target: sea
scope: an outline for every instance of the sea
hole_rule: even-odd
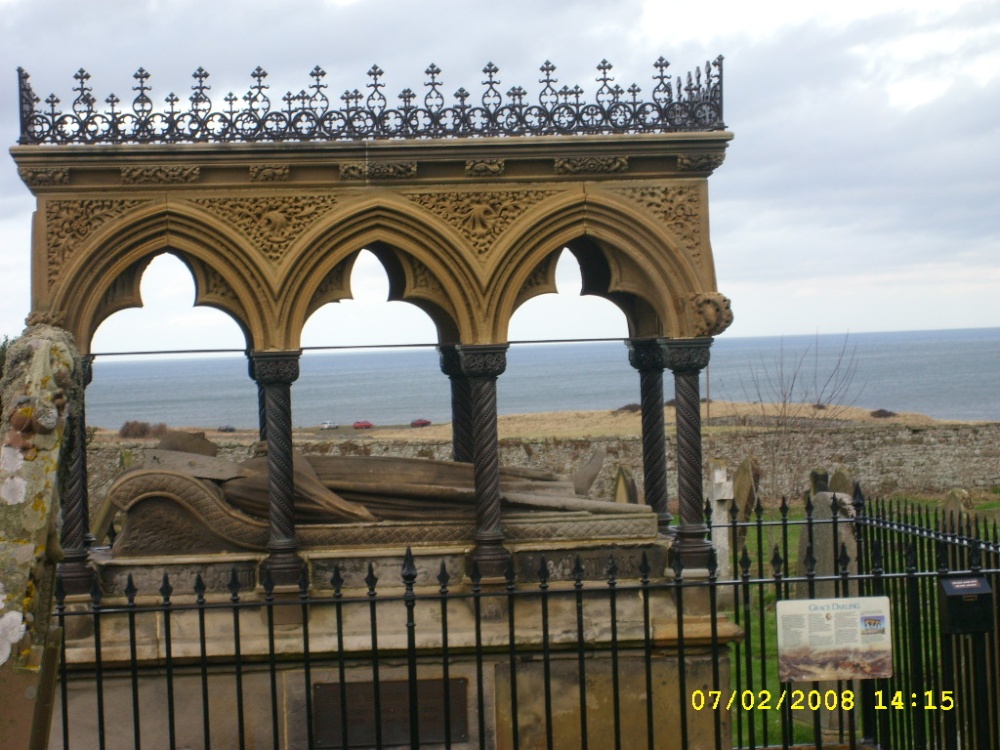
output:
[[[938,419],[1000,421],[1000,328],[731,338],[719,336],[712,345],[710,366],[702,373],[701,397],[716,400],[819,403],[925,414]],[[257,387],[248,377],[246,357],[241,354],[127,358],[97,355],[87,397],[87,424],[115,430],[129,420],[164,423],[172,427],[232,427],[251,430],[257,426]],[[344,425],[365,419],[377,425],[407,424],[418,417],[437,422],[450,421],[450,388],[433,346],[307,351],[302,355],[299,378],[292,386],[293,425],[307,428],[329,421]],[[622,341],[511,344],[506,372],[497,380],[499,414],[615,409],[639,401],[639,375],[628,363],[628,350]],[[664,371],[665,398],[672,397],[672,373]]]

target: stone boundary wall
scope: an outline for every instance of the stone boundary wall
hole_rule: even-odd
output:
[[[974,498],[996,497],[1000,487],[1000,423],[959,424],[947,423],[928,426],[878,425],[864,424],[828,429],[772,431],[732,430],[708,430],[704,438],[704,460],[724,460],[732,470],[749,454],[757,455],[764,473],[763,490],[767,494],[799,496],[805,488],[809,470],[846,468],[861,484],[867,496],[942,496],[955,487],[968,490]],[[591,492],[591,497],[610,498],[619,465],[631,469],[641,491],[642,484],[642,452],[639,437],[618,438],[536,439],[506,439],[501,441],[501,464],[569,474],[583,465],[598,447],[607,450],[606,462]],[[391,455],[449,460],[451,453],[450,441],[380,441],[370,436],[347,439],[297,440],[296,446],[306,453],[341,455]],[[155,446],[156,441],[95,442],[88,451],[92,514],[120,467],[141,464],[145,449]],[[221,442],[219,456],[240,461],[252,455],[251,443]],[[673,470],[669,477],[670,498],[676,499],[677,477]],[[674,440],[668,438],[668,454],[673,465]],[[768,487],[780,487],[780,491],[768,492]]]

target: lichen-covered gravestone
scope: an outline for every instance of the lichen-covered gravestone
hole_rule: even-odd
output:
[[[0,706],[0,746],[14,750],[39,747],[46,741],[60,634],[50,629],[51,598],[55,567],[62,554],[59,539],[60,510],[58,492],[61,453],[69,405],[81,401],[75,376],[81,362],[68,332],[45,325],[30,326],[9,348],[0,389],[2,400],[0,460]]]

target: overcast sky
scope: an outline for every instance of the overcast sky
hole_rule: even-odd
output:
[[[367,69],[376,62],[385,70],[388,93],[421,86],[428,63],[439,65],[448,94],[461,86],[479,92],[485,63],[499,65],[503,91],[517,84],[536,94],[539,64],[551,59],[560,82],[594,91],[595,65],[607,57],[622,88],[635,81],[649,94],[654,60],[664,55],[676,74],[725,55],[725,119],[734,136],[724,165],[710,178],[712,241],[720,290],[732,299],[736,320],[727,337],[999,326],[1000,310],[1000,7],[995,0],[942,0],[732,1],[616,0],[514,1],[292,0],[273,2],[200,0],[0,0],[0,142],[12,146],[18,138],[16,67],[25,67],[39,96],[56,93],[69,107],[76,69],[86,68],[99,102],[112,92],[131,103],[132,73],[141,66],[150,72],[155,98],[189,95],[193,70],[205,67],[217,103],[228,90],[245,93],[256,65],[267,69],[273,94],[307,87],[312,67],[324,67],[331,93],[364,86]],[[99,329],[92,350],[244,346],[235,324],[218,311],[191,308],[194,286],[178,261],[155,261],[142,282],[146,309],[117,313]],[[430,319],[404,303],[385,304],[385,276],[375,261],[360,264],[353,279],[356,301],[329,305],[311,318],[303,337],[306,345],[433,341]],[[29,233],[33,199],[9,158],[0,171],[0,270],[7,291],[0,298],[0,334],[19,334],[29,307]],[[626,335],[624,319],[608,302],[578,298],[579,280],[571,262],[560,264],[560,297],[530,301],[514,318],[510,339]]]

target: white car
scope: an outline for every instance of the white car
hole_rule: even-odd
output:
[[[324,421],[321,426],[321,430],[331,430],[338,429],[339,425],[337,423],[330,421]]]

